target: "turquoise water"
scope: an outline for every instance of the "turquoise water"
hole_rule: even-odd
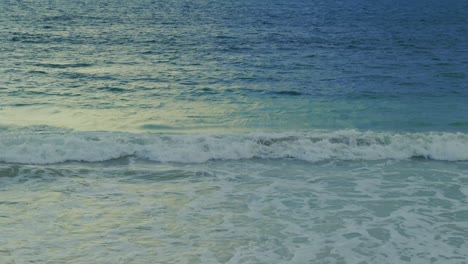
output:
[[[248,1],[41,1],[1,1],[0,9],[0,263],[458,263],[468,263],[468,37],[468,5],[462,1],[437,2],[433,1],[363,1],[343,2],[291,0],[264,3]]]

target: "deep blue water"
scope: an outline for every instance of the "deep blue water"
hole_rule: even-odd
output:
[[[468,211],[468,5],[467,1],[341,1],[159,0],[101,1],[41,0],[35,1],[5,0],[0,2],[0,235],[0,263],[412,263],[467,263]]]
[[[119,130],[148,132],[162,126],[182,133],[189,126],[199,129],[232,128],[285,130],[292,129],[348,129],[422,131],[467,131],[468,93],[467,81],[468,55],[467,4],[461,1],[439,3],[435,1],[380,1],[376,3],[372,1],[271,1],[267,3],[248,1],[102,1],[96,2],[75,1],[2,2],[0,49],[2,111],[30,108],[40,111],[52,107],[65,114],[83,109],[95,111],[97,116],[104,109],[118,109],[119,115],[132,115],[136,111],[145,112],[144,116],[133,115],[134,122]],[[68,124],[48,117],[48,125],[84,129],[80,124]],[[108,127],[116,127],[106,112],[93,123],[111,122]],[[92,124],[86,130],[94,130]],[[38,123],[31,120],[21,122]]]

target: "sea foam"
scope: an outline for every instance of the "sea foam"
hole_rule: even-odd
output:
[[[421,133],[365,132],[352,130],[341,130],[337,131],[319,131],[276,133],[214,134],[139,134],[100,132],[46,133],[10,133],[4,132],[0,134],[0,162],[31,164],[50,164],[71,161],[98,162],[129,156],[160,162],[201,163],[211,160],[266,159],[294,159],[312,162],[327,160],[355,160],[408,159],[417,157],[436,160],[453,161],[468,160],[468,134],[460,133],[431,132]]]

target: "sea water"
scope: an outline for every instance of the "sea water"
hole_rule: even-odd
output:
[[[79,1],[63,0],[15,1],[0,1],[0,263],[417,263],[468,263],[468,4],[463,1],[268,1],[184,0]]]

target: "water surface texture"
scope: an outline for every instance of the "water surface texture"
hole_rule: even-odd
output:
[[[55,0],[22,1],[0,1],[0,263],[397,263],[468,263],[468,50],[468,4],[464,1],[329,1],[171,0],[87,1]]]

